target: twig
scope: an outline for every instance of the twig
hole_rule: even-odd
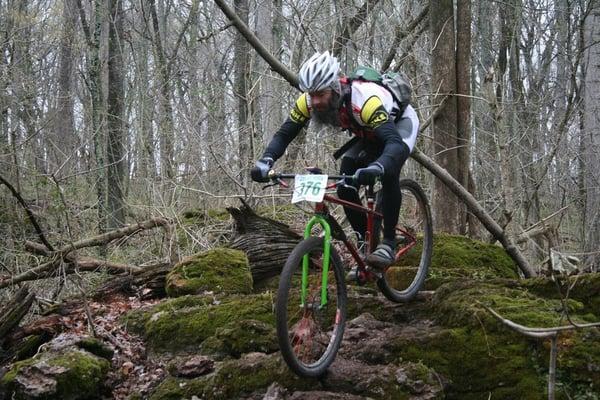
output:
[[[214,0],[217,5],[235,26],[262,58],[270,65],[273,70],[277,72],[293,86],[298,88],[298,79],[295,73],[288,68],[273,56],[266,47],[262,44],[258,38],[249,28],[237,15],[233,9],[223,0]]]
[[[171,222],[165,218],[153,218],[137,224],[132,224],[116,230],[90,238],[73,243],[53,252],[49,252],[34,242],[26,242],[26,247],[31,251],[38,254],[42,254],[52,258],[52,260],[38,266],[30,269],[16,276],[0,276],[0,288],[11,286],[21,282],[47,278],[55,273],[54,269],[64,261],[70,265],[68,273],[73,273],[73,265],[82,270],[94,270],[103,267],[119,272],[127,272],[131,273],[140,272],[142,268],[85,257],[78,257],[69,254],[77,249],[88,247],[103,245],[108,243],[116,239],[139,232],[139,231],[160,226],[168,226]]]
[[[524,326],[504,318],[494,310],[482,304],[485,309],[498,319],[505,325],[518,332],[526,336],[537,338],[551,338],[551,346],[549,362],[548,391],[548,400],[554,400],[555,396],[556,367],[557,353],[558,355],[557,341],[559,332],[569,330],[592,327],[596,327],[600,326],[600,322],[596,323],[572,325],[568,326],[560,326],[548,328],[533,328]]]
[[[42,229],[35,218],[33,213],[24,200],[20,194],[5,178],[0,175],[0,183],[4,184],[11,192],[13,195],[25,210],[27,214],[30,221],[34,227],[41,241],[50,251],[54,251],[53,246],[49,243],[44,234]]]
[[[487,306],[482,304],[485,309],[507,326],[527,336],[538,338],[547,338],[559,332],[583,328],[600,327],[600,322],[591,323],[574,325],[560,326],[545,328],[533,328],[524,326],[516,323],[503,317],[495,311]]]
[[[360,27],[365,20],[367,15],[368,11],[375,7],[380,0],[366,0],[356,14],[350,19],[344,18],[344,28],[342,32],[334,39],[334,43],[333,54],[338,57],[341,55],[342,49],[346,42],[351,39],[352,34]]]
[[[403,39],[407,37],[425,18],[429,12],[429,3],[423,9],[419,15],[412,20],[404,30],[400,28],[400,26],[397,27],[393,43],[388,54],[385,59],[382,66],[382,71],[386,71],[390,66],[396,55],[396,51]]]

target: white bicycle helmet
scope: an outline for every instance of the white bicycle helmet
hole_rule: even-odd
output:
[[[331,86],[335,86],[339,74],[340,68],[337,58],[330,54],[328,50],[324,52],[315,54],[302,65],[298,76],[300,89],[305,92],[316,92],[327,88]]]

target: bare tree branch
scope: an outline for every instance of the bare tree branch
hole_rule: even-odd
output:
[[[99,260],[87,257],[79,257],[69,254],[78,249],[89,247],[104,245],[116,239],[131,235],[143,230],[149,229],[160,226],[168,228],[170,223],[166,218],[154,218],[143,222],[129,225],[122,228],[73,243],[53,252],[46,251],[41,245],[31,242],[26,242],[25,245],[29,250],[37,254],[42,254],[52,258],[52,260],[30,269],[13,277],[7,276],[0,276],[0,289],[22,282],[46,278],[52,276],[55,272],[56,268],[62,263],[66,263],[68,268],[66,273],[70,273],[77,269],[82,270],[93,271],[99,268],[106,268],[111,271],[119,273],[124,272],[128,272],[133,273],[141,271],[140,267],[111,262],[104,260]]]
[[[342,33],[337,36],[334,41],[334,45],[333,54],[336,56],[340,56],[342,49],[345,45],[351,38],[352,34],[360,27],[365,20],[367,13],[375,7],[380,0],[366,0],[354,17],[346,22],[343,29]]]
[[[259,39],[254,34],[240,19],[232,9],[226,4],[224,0],[215,0],[216,4],[231,21],[240,32],[257,52],[271,67],[274,71],[278,73],[289,82],[291,86],[298,88],[298,81],[295,73],[293,72],[273,56],[272,56],[267,48],[263,46]]]
[[[382,65],[381,70],[386,71],[390,66],[396,55],[399,46],[403,39],[413,32],[416,28],[425,18],[429,12],[429,3],[423,9],[419,15],[413,19],[405,29],[403,29],[399,26],[396,27],[396,30],[394,40],[390,48],[390,51],[386,57]]]
[[[4,184],[11,192],[13,195],[25,210],[27,214],[30,221],[34,227],[41,241],[50,251],[54,251],[53,246],[48,242],[42,229],[38,223],[33,213],[24,200],[20,194],[5,178],[0,175],[0,183]]]
[[[506,251],[515,262],[526,277],[534,277],[536,273],[519,250],[505,234],[501,227],[491,217],[470,193],[453,177],[443,168],[417,149],[414,149],[411,156],[439,179],[460,199],[464,202],[467,207],[499,242],[503,245]]]

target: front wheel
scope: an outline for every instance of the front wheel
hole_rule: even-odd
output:
[[[300,242],[290,254],[282,271],[277,295],[276,312],[277,335],[282,356],[288,365],[297,375],[305,377],[318,377],[323,375],[334,360],[342,340],[346,316],[346,290],[342,263],[332,244],[330,248],[329,269],[327,274],[323,274],[324,249],[324,237],[310,237]],[[303,296],[302,291],[303,260],[305,255],[309,255],[305,275],[305,290]]]
[[[383,273],[382,278],[378,279],[377,284],[384,295],[390,300],[396,302],[407,302],[413,299],[422,287],[426,278],[431,261],[433,242],[433,234],[431,212],[425,193],[418,183],[409,179],[400,179],[400,185],[402,200],[398,222],[396,226],[396,239],[398,243],[395,262]],[[374,232],[375,239],[380,238],[381,224],[376,222]],[[376,208],[381,211],[381,199],[378,195]]]

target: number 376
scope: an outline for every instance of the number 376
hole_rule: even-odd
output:
[[[319,182],[315,182],[310,181],[306,182],[302,182],[299,187],[299,191],[300,195],[307,195],[312,189],[312,195],[318,195],[320,191],[320,187],[318,183]]]

